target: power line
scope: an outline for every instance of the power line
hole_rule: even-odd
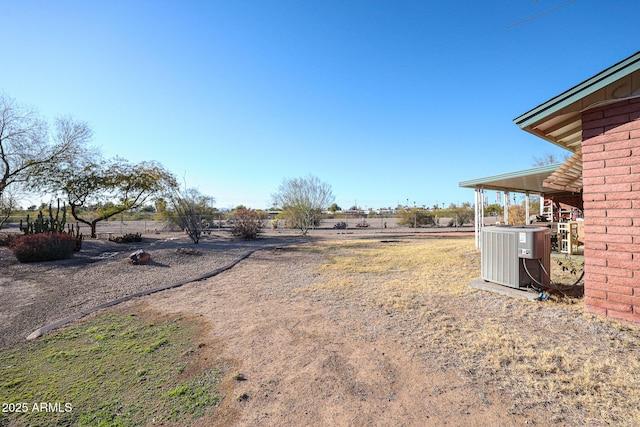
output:
[[[564,7],[569,5],[570,4],[575,2],[577,0],[571,0],[567,2],[536,15],[510,25],[505,28],[511,28],[516,26],[527,22],[547,14]]]

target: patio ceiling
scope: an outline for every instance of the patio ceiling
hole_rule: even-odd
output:
[[[640,51],[633,55],[559,95],[513,120],[520,128],[570,151],[575,152],[581,147],[582,135],[582,127],[581,116],[583,111],[596,106],[621,100],[640,96]]]
[[[581,192],[583,187],[582,172],[582,155],[581,150],[580,149],[547,178],[543,182],[543,187],[550,188],[557,190],[577,193]]]
[[[557,163],[550,165],[508,173],[460,182],[459,186],[465,188],[469,188],[511,192],[542,194],[553,194],[567,191],[545,187],[544,182],[555,172],[561,168],[562,163]]]

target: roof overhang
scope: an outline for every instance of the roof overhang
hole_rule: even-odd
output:
[[[579,150],[543,181],[543,186],[547,188],[551,188],[556,190],[577,193],[581,192],[583,187],[582,170],[582,155],[581,150]]]
[[[548,194],[563,193],[567,191],[544,187],[544,182],[554,173],[562,167],[563,163],[558,163],[509,173],[460,182],[459,186],[465,188],[469,188],[511,192],[542,194]]]
[[[582,125],[581,118],[582,112],[593,107],[626,99],[640,96],[640,51],[635,54],[559,95],[516,118],[514,122],[522,129],[566,149],[575,152],[581,148],[582,136]]]

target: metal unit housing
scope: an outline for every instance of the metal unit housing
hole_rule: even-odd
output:
[[[550,238],[550,230],[545,227],[490,226],[482,229],[481,261],[482,279],[488,281],[515,288],[539,287],[536,281],[545,285],[549,285],[551,243]]]

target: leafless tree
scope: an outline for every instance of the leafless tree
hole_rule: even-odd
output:
[[[194,243],[198,245],[203,228],[203,215],[209,211],[208,207],[214,200],[212,197],[204,195],[194,188],[185,188],[182,192],[175,188],[171,198],[171,204],[179,222],[180,227],[184,230]]]
[[[49,126],[34,110],[19,104],[13,99],[0,93],[0,197],[4,194],[9,186],[19,186],[39,176],[48,174],[51,167],[69,157],[77,156],[86,151],[86,145],[92,137],[92,130],[88,125],[69,116],[59,118],[54,121],[53,132],[49,135]]]
[[[537,167],[549,165],[557,163],[565,162],[569,157],[568,153],[562,156],[558,156],[560,155],[546,152],[541,157],[533,156],[533,165]]]
[[[275,204],[283,209],[283,215],[290,221],[294,228],[299,228],[305,236],[309,229],[319,222],[323,209],[325,209],[335,200],[330,185],[321,181],[315,176],[310,175],[304,178],[284,179],[276,193],[272,195]]]

